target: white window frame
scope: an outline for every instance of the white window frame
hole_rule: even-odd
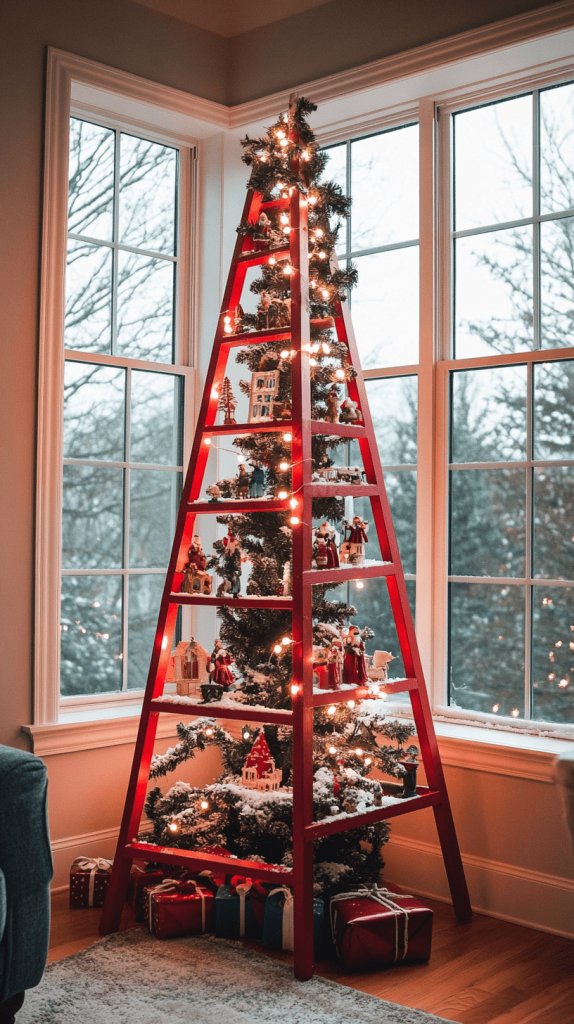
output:
[[[63,453],[64,368],[66,359],[179,375],[184,385],[183,464],[187,463],[193,438],[193,417],[196,384],[197,344],[192,302],[196,270],[192,225],[195,202],[197,140],[179,128],[172,128],[162,109],[147,122],[140,115],[153,112],[149,99],[166,103],[176,91],[163,89],[150,83],[147,97],[141,80],[52,49],[48,61],[44,209],[41,298],[36,523],[35,651],[34,723],[40,725],[109,715],[122,717],[136,711],[144,691],[132,690],[117,693],[60,697],[60,601]],[[73,115],[177,148],[179,153],[178,233],[177,280],[175,297],[175,360],[174,365],[64,348],[64,309],[67,227],[69,123]],[[138,117],[131,116],[130,101],[136,101]]]

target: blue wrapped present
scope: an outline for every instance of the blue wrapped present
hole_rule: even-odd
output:
[[[237,940],[242,938],[251,939],[261,938],[263,929],[264,910],[268,889],[260,882],[235,876],[229,885],[222,885],[218,887],[215,900],[215,910],[216,918],[215,933],[217,937]]]
[[[271,890],[265,902],[263,929],[263,947],[272,950],[294,950],[293,925],[293,897],[291,889],[285,886]],[[320,899],[313,899],[313,918],[314,948],[315,958],[319,958],[321,953],[324,922],[324,901]]]

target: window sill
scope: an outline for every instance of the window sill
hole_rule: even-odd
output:
[[[111,718],[110,709],[106,709],[106,717],[85,719],[86,712],[62,716],[60,722],[41,725],[26,725],[21,728],[31,739],[33,752],[38,756],[43,757],[98,748],[135,743],[140,720],[141,706],[118,708],[116,713]],[[181,718],[169,715],[160,715],[156,734],[158,739],[177,738],[176,725]]]

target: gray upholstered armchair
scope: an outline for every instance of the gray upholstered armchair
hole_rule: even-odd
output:
[[[50,917],[49,886],[53,871],[47,821],[47,786],[46,767],[40,759],[26,752],[0,745],[0,1024],[9,1024],[22,1004],[25,990],[36,986],[42,978],[48,947]]]

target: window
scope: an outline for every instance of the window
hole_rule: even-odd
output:
[[[179,500],[183,466],[183,413],[185,377],[177,334],[180,172],[178,148],[74,116],[70,122],[68,214],[68,250],[66,280],[63,471],[60,690],[63,699],[141,690],[145,685],[155,626]]]
[[[574,174],[572,170],[574,127],[574,84],[562,84],[452,114],[453,242],[454,283],[453,306],[454,361],[450,372],[449,661],[449,702],[462,708],[523,719],[569,724],[574,718],[574,360],[559,357],[574,344],[574,282],[572,262],[574,235]]]
[[[338,182],[352,200],[351,213],[339,235],[338,258],[356,264],[360,281],[349,299],[361,362],[365,372],[367,391],[413,615],[415,608],[416,568],[417,418],[417,371],[419,344],[419,151],[419,124],[410,124],[326,149],[330,159],[325,175]],[[357,591],[351,583],[346,599],[357,608],[357,623],[376,626],[378,642],[386,641],[397,658],[392,674],[398,678],[405,674],[386,589],[369,580]],[[371,519],[368,499],[354,498],[354,512],[367,520]],[[361,464],[358,443],[348,443],[348,465]],[[368,557],[381,558],[375,533],[372,529]]]

